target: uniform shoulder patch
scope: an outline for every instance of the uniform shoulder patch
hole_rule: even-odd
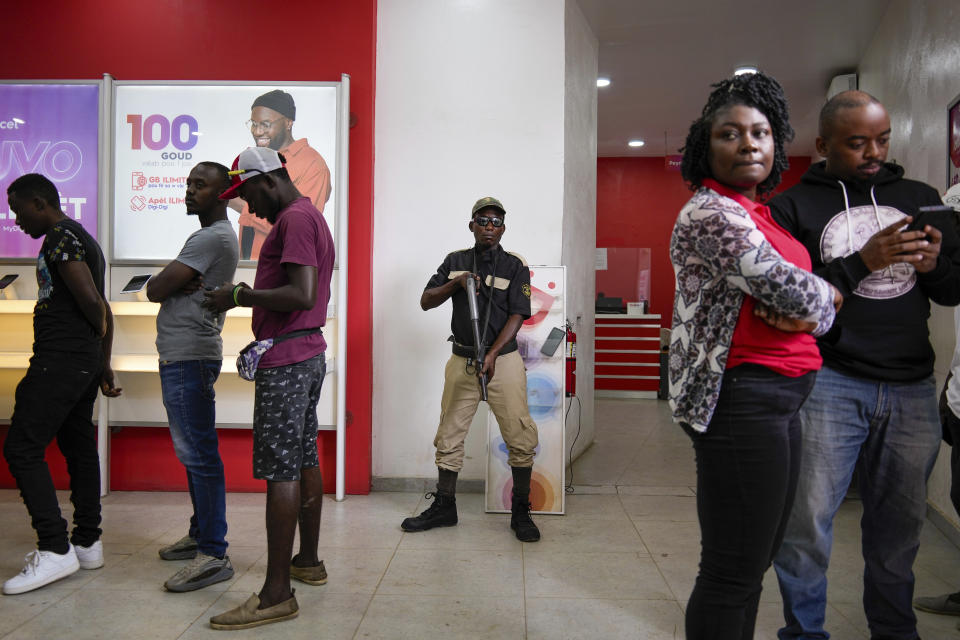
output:
[[[528,298],[530,298],[531,294],[531,289],[529,284],[528,283],[524,283],[521,288],[523,295],[524,295]]]
[[[470,247],[458,250],[456,250],[451,252],[446,256],[448,257],[463,253],[472,251],[473,247]]]
[[[520,254],[515,252],[512,252],[508,251],[507,253],[512,256],[518,259],[519,259],[523,266],[529,266],[527,262],[524,257]]]

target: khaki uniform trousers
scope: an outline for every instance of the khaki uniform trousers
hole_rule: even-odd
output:
[[[527,387],[525,366],[518,350],[497,358],[494,378],[487,384],[488,404],[498,422],[502,436],[508,448],[508,462],[511,467],[532,467],[538,439],[537,427],[530,415],[527,402]],[[436,448],[436,463],[438,467],[457,472],[463,468],[464,441],[481,399],[479,382],[475,374],[466,372],[467,358],[453,354],[445,367],[445,382],[441,405],[441,416],[434,444]]]

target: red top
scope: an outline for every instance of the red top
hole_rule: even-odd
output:
[[[747,294],[743,301],[733,336],[726,365],[727,369],[746,363],[759,364],[788,377],[796,377],[821,368],[822,360],[814,337],[809,333],[786,332],[773,328],[753,314],[755,299]],[[776,251],[787,261],[809,272],[812,266],[810,257],[804,246],[773,220],[768,206],[751,200],[711,179],[703,180],[704,185],[724,196],[733,199],[746,210],[757,227]]]
[[[317,293],[316,304],[312,309],[287,312],[277,312],[254,306],[252,314],[253,335],[260,340],[299,330],[324,326],[330,294],[330,284],[334,261],[334,248],[332,236],[323,217],[307,197],[301,197],[279,212],[275,223],[263,244],[257,267],[254,289],[270,289],[280,287],[289,283],[285,267],[287,263],[317,267]],[[318,333],[283,341],[266,352],[260,360],[259,367],[266,368],[292,364],[304,361],[326,350],[326,343],[322,335]]]

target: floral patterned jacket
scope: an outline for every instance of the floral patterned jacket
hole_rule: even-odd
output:
[[[676,277],[676,287],[669,358],[669,396],[674,420],[688,425],[698,432],[705,432],[715,409],[733,334],[745,294],[786,315],[816,323],[815,337],[825,333],[834,321],[833,291],[826,281],[788,262],[769,244],[748,213],[738,202],[703,186],[680,211],[671,237],[670,254]]]

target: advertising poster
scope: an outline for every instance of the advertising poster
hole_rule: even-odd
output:
[[[531,283],[531,317],[525,321],[517,336],[519,351],[526,367],[528,404],[530,415],[537,424],[539,439],[532,473],[530,499],[533,513],[564,513],[564,372],[565,347],[563,338],[550,340],[552,330],[564,331],[565,323],[565,267],[530,267]],[[486,510],[492,512],[509,512],[511,508],[512,474],[508,461],[508,452],[496,420],[491,411],[488,415],[488,452],[486,486]]]
[[[215,161],[229,167],[244,148],[258,145],[274,147],[286,157],[287,168],[295,185],[321,210],[335,239],[337,216],[335,203],[338,90],[337,84],[151,84],[118,82],[115,86],[114,133],[114,259],[164,261],[175,258],[185,238],[196,229],[197,221],[187,217],[184,202],[187,174],[200,161]],[[245,203],[238,198],[230,202],[228,214],[241,243],[241,259],[255,259],[271,225],[247,211]]]
[[[960,96],[951,103],[951,105],[948,110],[948,136],[949,140],[948,151],[948,188],[960,183]]]
[[[6,188],[17,178],[26,173],[41,173],[56,185],[61,197],[61,208],[68,217],[75,219],[96,239],[97,235],[98,199],[98,128],[99,84],[0,84],[0,185],[3,195],[0,207],[0,258],[35,258],[43,240],[33,240],[16,226],[15,217],[7,205]]]

